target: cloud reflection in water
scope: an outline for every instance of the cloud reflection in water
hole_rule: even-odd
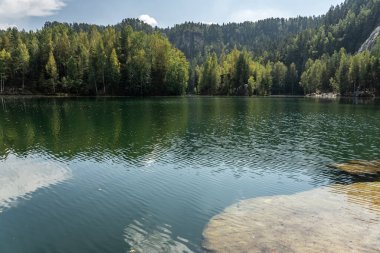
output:
[[[40,161],[28,158],[24,159],[18,158],[15,156],[11,155],[4,160],[0,161],[0,213],[6,208],[8,208],[16,203],[20,199],[26,199],[31,196],[29,195],[41,188],[46,188],[64,181],[71,177],[71,173],[68,167],[59,163],[55,162]]]

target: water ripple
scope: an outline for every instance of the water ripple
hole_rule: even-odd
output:
[[[65,166],[58,163],[36,160],[28,158],[24,159],[18,158],[13,155],[9,155],[6,160],[0,162],[0,210],[15,205],[18,200],[31,198],[31,194],[39,189],[46,188],[56,185],[70,178],[71,174],[70,170]]]
[[[125,237],[125,241],[131,248],[130,252],[159,253],[163,252],[184,253],[190,253],[194,252],[185,245],[189,243],[189,240],[188,240],[179,236],[174,236],[170,230],[171,226],[166,224],[162,226],[157,226],[148,230],[141,222],[145,222],[136,220],[126,227],[124,231]]]

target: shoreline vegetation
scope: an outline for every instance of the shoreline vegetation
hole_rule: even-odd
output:
[[[338,98],[347,99],[354,99],[358,98],[367,99],[375,99],[380,98],[380,96],[376,96],[372,93],[359,92],[356,94],[346,94],[345,96],[335,93],[318,93],[294,95],[282,94],[284,95],[269,95],[265,96],[259,95],[245,95],[247,96],[239,95],[211,95],[193,94],[171,95],[154,95],[148,96],[114,95],[87,95],[64,93],[48,94],[40,93],[24,92],[26,93],[21,92],[19,93],[0,93],[0,98],[36,98],[40,97],[53,98],[119,98],[150,98],[171,97],[175,98],[182,97],[239,97],[266,98],[310,98],[333,99],[340,99]]]
[[[154,28],[136,19],[125,19],[121,23],[107,27],[86,24],[47,22],[42,29],[35,31],[20,31],[15,28],[0,31],[0,94],[48,94],[64,94],[90,96],[170,96],[187,95],[253,96],[285,95],[328,94],[335,94],[343,96],[380,96],[380,39],[373,35],[380,25],[380,2],[376,0],[347,0],[342,4],[334,6],[324,15],[313,17],[300,17],[287,19],[273,18],[255,22],[234,23],[209,25],[189,22],[169,28]]]
[[[204,95],[194,94],[176,95],[168,96],[170,95],[152,96],[139,96],[117,95],[86,95],[64,94],[4,94],[0,94],[0,99],[19,98],[182,98],[190,98],[194,97],[205,98],[209,97],[211,98],[215,97],[216,98],[245,98],[293,98],[310,98],[331,100],[334,99],[362,99],[366,100],[379,99],[380,96],[343,96],[336,94],[331,94],[328,93],[324,94],[318,94],[296,95],[270,95],[266,96],[254,95],[250,96],[232,95]]]

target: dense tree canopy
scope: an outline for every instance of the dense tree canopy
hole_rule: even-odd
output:
[[[41,93],[64,93],[86,95],[129,95],[136,96],[198,94],[211,95],[282,95],[327,92],[333,92],[349,95],[357,91],[380,92],[379,81],[380,37],[370,52],[358,52],[359,48],[375,28],[380,25],[380,0],[347,0],[342,4],[331,8],[325,15],[314,17],[299,17],[288,19],[273,18],[255,22],[216,24],[186,23],[169,28],[154,28],[136,19],[126,19],[114,26],[95,26],[86,24],[46,23],[43,29],[35,32],[28,32],[11,29],[0,31],[0,66],[1,92],[13,93],[29,91]]]
[[[189,77],[188,70],[189,66],[184,54],[172,46],[168,39],[159,32],[149,33],[134,31],[130,25],[123,26],[118,30],[112,27],[103,28],[94,26],[84,30],[77,30],[75,25],[71,25],[54,23],[48,24],[40,31],[28,33],[11,29],[0,33],[0,72],[3,76],[5,89],[11,92],[28,90],[43,93],[66,93],[88,95],[183,95],[186,89]]]
[[[207,69],[210,52],[216,52],[220,57],[219,71],[223,71],[222,79],[219,85],[213,85],[220,88],[215,94],[233,94],[238,95],[242,90],[237,91],[238,87],[250,90],[254,93],[263,95],[296,94],[331,92],[339,93],[343,95],[351,95],[355,92],[364,91],[380,94],[380,84],[377,76],[380,53],[380,37],[371,52],[358,53],[359,48],[375,28],[380,25],[380,0],[347,0],[346,2],[330,9],[326,15],[311,18],[279,19],[269,19],[254,23],[248,22],[240,24],[210,25],[187,23],[165,31],[174,44],[185,52],[191,59],[199,65],[196,69],[201,70]],[[250,57],[245,57],[235,50],[245,51]],[[233,67],[229,69],[225,66],[234,66],[239,71],[234,71]],[[227,63],[224,56],[230,52]],[[224,87],[225,84],[229,85],[233,82],[232,86]],[[250,64],[250,68],[243,67]],[[208,71],[203,71],[203,76]]]
[[[305,72],[302,74],[301,83],[307,93],[322,92],[333,92],[340,93],[344,95],[351,95],[356,92],[361,91],[368,91],[368,92],[380,89],[380,60],[378,57],[372,56],[367,52],[360,53],[355,55],[347,55],[345,50],[343,48],[340,52],[336,52],[332,55],[323,55],[321,59],[314,60],[309,60],[306,66]]]

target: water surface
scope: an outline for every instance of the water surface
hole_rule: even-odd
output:
[[[297,98],[174,98],[140,99],[113,98],[103,99],[28,99],[0,98],[0,252],[24,253],[33,252],[128,252],[131,248],[146,252],[201,252],[203,229],[212,217],[238,201],[257,197],[293,194],[332,184],[347,184],[377,179],[351,175],[325,166],[353,159],[375,160],[380,158],[380,100],[357,104],[351,101],[332,101]]]

